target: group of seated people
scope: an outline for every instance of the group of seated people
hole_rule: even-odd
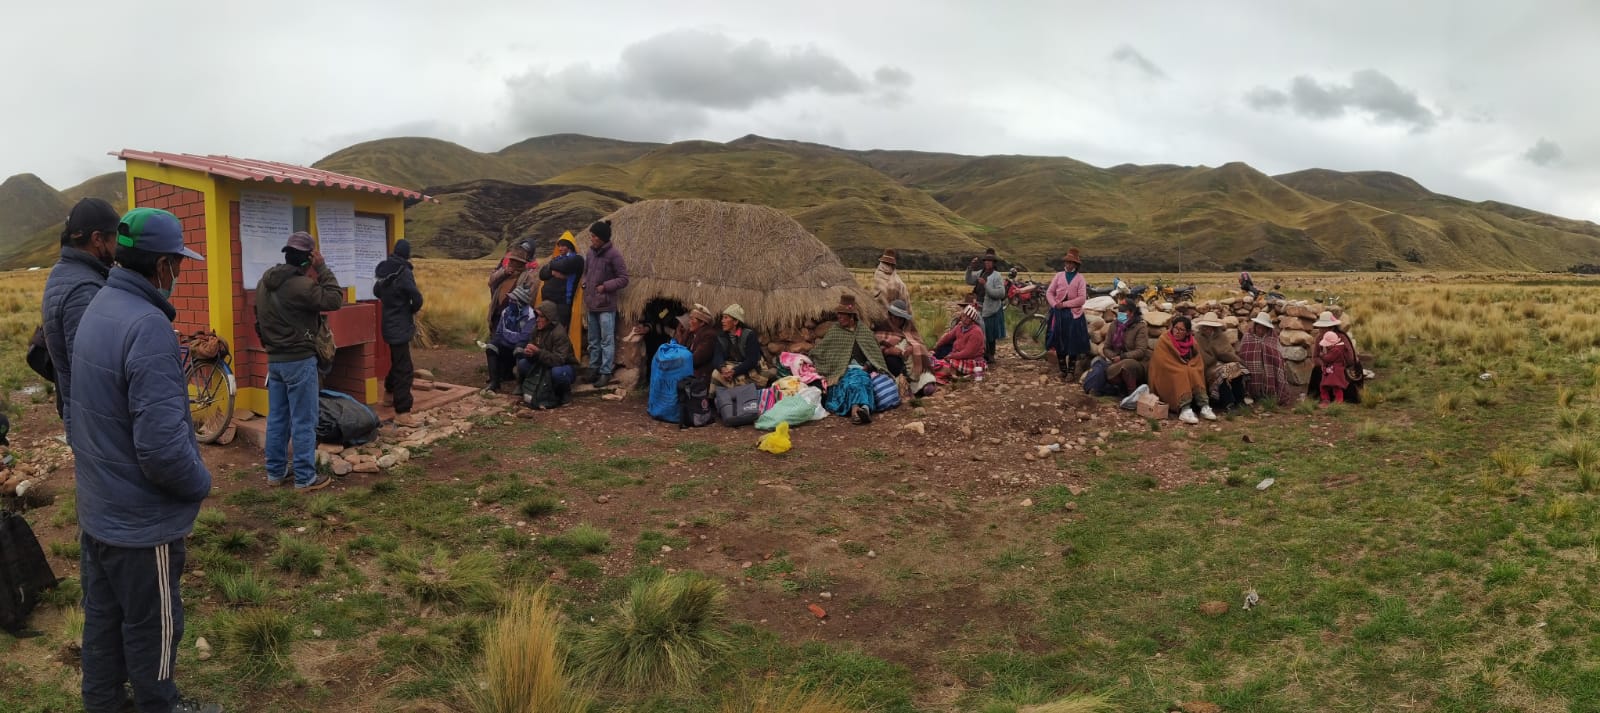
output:
[[[1240,333],[1237,347],[1228,339],[1226,324],[1213,312],[1195,319],[1185,315],[1172,318],[1165,331],[1153,338],[1137,303],[1128,300],[1117,307],[1115,320],[1101,345],[1105,385],[1101,392],[1127,396],[1123,405],[1130,408],[1147,391],[1152,392],[1186,423],[1217,419],[1216,409],[1230,410],[1268,397],[1285,406],[1300,397],[1287,376],[1278,330],[1271,316],[1264,312],[1256,315]],[[1359,368],[1354,345],[1334,314],[1325,311],[1313,325],[1316,331],[1312,357],[1314,363],[1313,386],[1322,404],[1345,401],[1348,392],[1353,396],[1355,385],[1346,374],[1349,367]]]
[[[548,299],[533,306],[531,289],[519,285],[510,291],[485,350],[488,362],[489,382],[486,392],[496,392],[506,380],[518,385],[517,392],[524,404],[537,409],[551,409],[570,403],[578,362],[562,317],[563,308]]]

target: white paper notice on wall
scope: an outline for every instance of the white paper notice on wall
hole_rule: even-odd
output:
[[[357,289],[357,300],[374,299],[373,290],[376,268],[387,256],[388,251],[387,220],[381,217],[356,216],[354,220],[354,255],[353,262],[355,272],[348,278],[341,276],[347,285],[354,285]]]
[[[317,201],[314,206],[318,245],[324,261],[343,287],[349,287],[356,284],[354,277],[359,271],[355,261],[355,219],[353,203],[348,201]]]
[[[282,248],[293,229],[292,198],[287,194],[245,191],[240,194],[240,235],[243,289],[254,290],[265,271],[283,262]]]

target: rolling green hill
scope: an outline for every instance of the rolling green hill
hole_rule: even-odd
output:
[[[120,211],[126,207],[126,182],[123,172],[114,172],[95,177],[62,191],[57,191],[32,174],[14,176],[0,184],[0,268],[9,269],[37,266],[44,267],[54,263],[59,252],[60,235],[71,207],[84,197],[98,197],[106,200]]]

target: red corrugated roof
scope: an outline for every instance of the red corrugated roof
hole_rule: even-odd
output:
[[[342,174],[296,165],[218,155],[204,156],[189,154],[124,150],[110,154],[125,161],[134,160],[198,171],[235,180],[288,183],[376,193],[423,201],[435,201],[431,197],[418,192]]]

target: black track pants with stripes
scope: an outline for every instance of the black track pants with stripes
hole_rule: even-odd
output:
[[[82,533],[81,538],[81,583],[83,591],[84,626],[82,655],[83,673],[82,694],[86,713],[121,711],[125,698],[123,681],[131,682],[137,711],[168,711],[179,702],[179,694],[173,678],[177,649],[183,634],[183,612],[178,585],[185,561],[185,544],[183,538],[152,548],[125,548],[108,545]]]

